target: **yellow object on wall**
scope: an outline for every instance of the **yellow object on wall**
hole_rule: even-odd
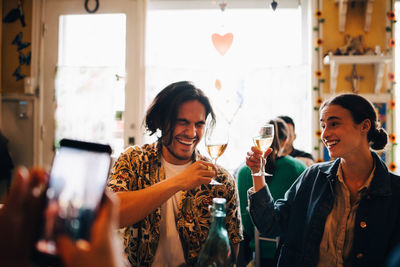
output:
[[[322,13],[325,20],[323,24],[323,55],[327,54],[329,51],[333,51],[345,45],[345,38],[346,34],[355,37],[362,35],[364,40],[364,48],[371,48],[374,52],[377,45],[381,51],[385,53],[387,46],[385,26],[386,27],[386,6],[389,1],[385,0],[374,0],[371,18],[370,28],[368,32],[364,32],[365,10],[365,1],[356,1],[353,8],[348,0],[345,29],[343,33],[339,31],[339,5],[332,0],[323,0]],[[359,83],[359,93],[366,94],[373,94],[375,81],[374,78],[374,65],[370,64],[360,64],[356,66],[357,74],[363,78]],[[345,78],[352,75],[352,64],[339,65],[337,81],[336,93],[352,92],[352,83]],[[330,68],[328,64],[323,67],[324,77],[326,81],[323,85],[323,92],[329,94],[330,79],[329,74]],[[386,69],[380,92],[386,93],[386,87],[387,67]]]

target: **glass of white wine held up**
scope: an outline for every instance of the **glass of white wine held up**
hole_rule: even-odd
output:
[[[205,143],[208,153],[210,156],[214,165],[216,165],[217,160],[225,151],[227,147],[229,139],[229,126],[227,122],[223,118],[218,121],[212,119],[212,117],[208,115],[206,122]],[[213,178],[209,185],[223,185],[214,179]]]
[[[262,151],[263,155],[272,144],[274,137],[274,125],[272,124],[264,124],[263,126],[258,129],[257,135],[253,139],[254,144]],[[265,165],[263,160],[263,156],[260,159],[260,171],[251,175],[256,176],[272,176],[272,175],[265,172]]]

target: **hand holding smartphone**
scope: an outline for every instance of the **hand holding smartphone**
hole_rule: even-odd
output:
[[[73,240],[77,240],[82,239],[89,240],[92,226],[97,214],[103,194],[111,163],[111,148],[107,145],[79,141],[67,139],[63,139],[60,143],[60,147],[55,155],[50,173],[49,185],[46,195],[47,200],[43,215],[43,221],[38,240],[35,246],[39,254],[57,258],[57,253],[55,240],[58,235],[67,235]]]

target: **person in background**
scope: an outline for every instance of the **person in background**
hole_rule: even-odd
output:
[[[11,184],[12,173],[14,166],[13,162],[9,153],[8,146],[8,141],[1,131],[0,129],[0,181],[5,181],[5,183],[7,191],[8,191]]]
[[[301,173],[306,169],[306,165],[302,162],[290,156],[285,154],[284,150],[285,144],[289,137],[289,130],[286,123],[281,119],[277,118],[268,122],[269,124],[273,124],[275,130],[274,139],[271,146],[273,150],[269,157],[265,167],[266,172],[272,174],[272,176],[265,176],[265,180],[274,199],[283,198],[285,193]],[[254,227],[247,209],[248,205],[247,192],[253,185],[251,176],[252,176],[251,170],[244,164],[239,170],[237,176],[237,181],[240,203],[240,208],[244,233],[250,240],[249,246],[253,253],[255,249],[254,236]],[[260,266],[274,266],[274,258],[276,251],[276,243],[271,241],[260,241]],[[277,236],[271,236],[271,238],[275,238]]]
[[[353,94],[342,94],[328,100],[321,105],[320,112],[321,138],[333,161],[315,164],[308,168],[296,181],[286,193],[284,198],[274,202],[263,176],[253,176],[254,187],[249,190],[250,214],[260,233],[284,235],[278,266],[318,266],[322,267],[337,266],[381,266],[389,256],[389,254],[400,241],[400,177],[390,172],[385,164],[373,150],[382,150],[388,142],[387,133],[378,124],[374,106],[366,99],[361,96]],[[252,147],[246,159],[246,163],[253,172],[260,170],[260,156],[267,156],[271,149],[263,155],[256,147]]]
[[[289,155],[302,161],[308,166],[310,166],[315,163],[313,158],[311,154],[297,149],[293,147],[293,143],[296,139],[295,126],[294,122],[292,118],[288,116],[279,116],[279,118],[283,120],[287,123],[289,130],[289,135],[288,140],[286,143],[285,149],[285,153],[289,154]]]
[[[120,200],[120,226],[124,227],[123,232],[126,253],[130,262],[134,266],[169,266],[194,265],[210,228],[211,218],[209,207],[214,197],[224,197],[227,202],[226,226],[233,249],[237,251],[238,244],[242,239],[242,234],[238,199],[235,181],[227,171],[219,166],[215,166],[196,150],[205,130],[205,121],[209,114],[214,120],[214,113],[209,101],[202,91],[189,82],[184,81],[170,84],[157,95],[148,110],[145,119],[145,125],[150,134],[161,133],[155,143],[129,147],[120,156],[113,167],[107,186],[116,193]],[[224,185],[209,185],[213,177]]]
[[[29,171],[23,167],[19,167],[16,172],[9,193],[6,198],[4,204],[0,209],[0,262],[2,267],[23,267],[36,266],[32,261],[32,255],[36,234],[43,210],[45,202],[45,196],[48,180],[47,172],[40,168],[34,168]],[[118,221],[118,200],[110,193],[106,193],[102,206],[93,226],[92,231],[92,238],[88,241],[79,240],[75,243],[68,237],[60,235],[57,239],[57,249],[65,267],[85,267],[89,266],[110,267],[119,267],[128,266],[124,260],[123,251],[116,232]]]
[[[400,244],[398,244],[391,252],[385,265],[385,267],[396,267],[400,266]]]

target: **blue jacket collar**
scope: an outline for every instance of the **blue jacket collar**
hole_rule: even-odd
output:
[[[373,178],[369,189],[369,193],[371,194],[383,196],[388,196],[392,194],[391,187],[391,183],[390,174],[385,163],[382,160],[375,152],[371,152],[375,162],[376,166]],[[340,157],[332,162],[324,163],[320,164],[320,169],[326,176],[329,181],[333,182],[337,180],[337,175],[336,175],[340,162]]]

